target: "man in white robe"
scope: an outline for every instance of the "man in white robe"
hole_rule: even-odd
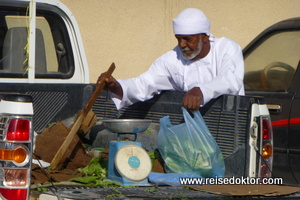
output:
[[[224,94],[244,95],[243,76],[244,78],[244,65],[241,47],[233,41],[225,37],[219,38],[215,38],[210,32],[210,22],[202,11],[194,8],[188,8],[181,12],[173,21],[173,30],[178,42],[178,46],[157,59],[148,70],[139,76],[134,78],[117,80],[112,77],[106,79],[106,85],[105,89],[111,92],[112,99],[116,105],[117,109],[127,106],[139,101],[145,101],[164,90],[181,91],[186,92],[182,102],[183,107],[192,110],[197,110],[200,106],[205,104],[212,99]]]

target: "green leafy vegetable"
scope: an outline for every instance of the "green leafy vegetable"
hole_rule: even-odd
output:
[[[98,157],[100,158],[93,158],[87,166],[83,168],[78,169],[79,172],[83,172],[84,173],[88,176],[97,176],[103,178],[105,178],[107,174],[107,170],[102,167],[101,165],[102,157]]]
[[[86,175],[83,177],[78,177],[71,179],[70,180],[70,181],[79,182],[85,184],[100,185],[104,185],[102,184],[108,185],[107,181],[105,182],[103,182],[103,178],[104,180],[107,176],[107,169],[103,167],[102,167],[101,163],[103,163],[103,158],[99,157],[100,158],[93,158],[87,166],[83,168],[78,169],[79,172],[82,172]]]

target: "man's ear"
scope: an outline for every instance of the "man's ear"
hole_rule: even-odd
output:
[[[209,36],[205,34],[203,34],[202,37],[202,41],[205,43],[209,42]]]

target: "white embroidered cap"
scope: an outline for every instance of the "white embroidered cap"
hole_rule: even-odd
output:
[[[207,18],[205,14],[200,10],[195,8],[188,8],[184,10],[174,19],[173,20],[173,31],[175,35],[192,35],[196,34],[205,33],[208,35],[210,34],[210,22]]]

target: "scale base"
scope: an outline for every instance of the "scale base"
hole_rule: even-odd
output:
[[[148,187],[153,185],[149,183],[147,179],[143,180],[144,181],[134,182],[129,180],[123,177],[119,178],[121,177],[113,177],[109,178],[108,176],[109,179],[107,181],[119,184],[123,186],[141,186]]]
[[[147,178],[141,181],[133,181],[126,178],[120,175],[120,174],[116,168],[115,163],[115,157],[119,149],[125,145],[135,145],[139,147],[142,147],[141,143],[137,142],[127,141],[110,141],[109,150],[108,170],[108,179],[109,179],[113,182],[114,182],[118,183],[124,186],[153,186],[150,184],[149,183]]]

